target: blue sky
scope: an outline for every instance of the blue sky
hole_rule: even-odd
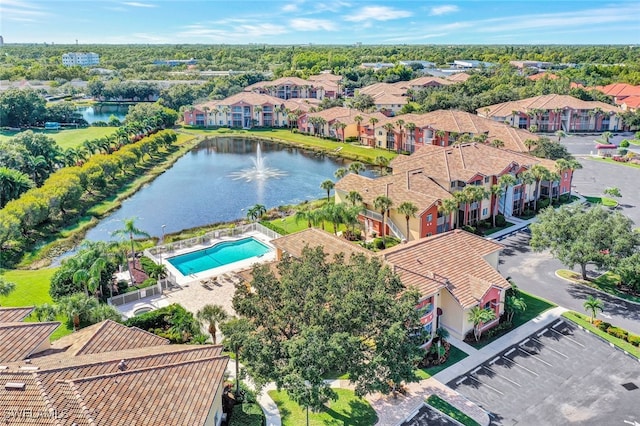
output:
[[[92,0],[61,1],[57,0],[0,0],[0,32],[6,43],[53,42],[57,44],[85,43],[171,43],[236,44],[257,43],[280,44],[351,44],[358,42],[365,44],[640,44],[640,0],[598,1],[503,1],[465,0],[461,1],[289,0],[142,0],[136,1]]]

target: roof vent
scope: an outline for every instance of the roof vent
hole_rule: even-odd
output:
[[[5,390],[9,391],[14,390],[21,390],[21,391],[25,390],[26,384],[22,382],[9,382],[5,383]]]
[[[39,370],[39,367],[35,366],[20,366],[20,370],[27,371],[35,371]]]
[[[621,385],[627,390],[630,391],[635,390],[639,388],[635,383],[631,382],[627,383]]]
[[[127,366],[125,361],[124,359],[120,361],[118,365],[118,369],[122,371],[125,370],[126,370]]]

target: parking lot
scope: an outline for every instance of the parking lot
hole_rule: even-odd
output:
[[[448,383],[450,387],[491,413],[492,425],[558,425],[565,424],[598,425],[609,424],[613,425],[640,424],[640,363],[596,337],[563,320],[558,320],[478,366]]]

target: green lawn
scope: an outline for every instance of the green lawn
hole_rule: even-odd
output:
[[[293,144],[301,148],[324,151],[328,154],[336,154],[354,160],[370,163],[378,156],[383,156],[387,158],[392,159],[398,155],[394,152],[381,149],[371,148],[355,144],[336,142],[298,133],[293,133],[287,129],[275,129],[253,130],[229,129],[225,128],[213,130],[190,128],[185,128],[184,131],[196,134],[216,136],[235,135],[260,138]]]
[[[49,294],[50,281],[52,276],[56,270],[56,267],[36,270],[10,270],[5,272],[3,276],[6,280],[16,284],[16,289],[8,297],[0,297],[0,306],[7,307],[12,307],[33,306],[45,303],[53,303],[51,296]],[[62,323],[52,335],[52,341],[72,332],[66,326],[66,318],[60,317],[56,319]]]
[[[618,202],[612,198],[604,197],[585,196],[585,198],[589,203],[594,204],[601,204],[606,207],[616,207],[618,206]]]
[[[345,389],[334,389],[338,396],[337,401],[330,401],[321,412],[317,412],[309,411],[309,425],[324,425],[365,426],[374,425],[377,421],[377,416],[374,410],[366,400],[356,397],[353,391]],[[277,405],[281,415],[283,426],[297,426],[306,424],[306,410],[291,400],[285,392],[272,390],[268,393]]]
[[[523,291],[519,289],[521,296],[525,301],[527,308],[523,313],[519,313],[514,316],[513,323],[513,327],[510,329],[497,334],[489,339],[483,339],[478,342],[469,343],[475,348],[479,349],[485,346],[508,333],[518,327],[526,323],[539,315],[543,312],[557,306],[553,303]]]
[[[504,226],[492,228],[485,230],[482,231],[482,235],[486,236],[489,235],[493,234],[497,232],[512,226],[514,226],[514,224],[510,222],[506,222]]]
[[[246,403],[234,406],[229,426],[262,426],[264,418],[265,417],[260,405],[253,403]]]
[[[53,131],[35,130],[34,133],[43,133],[55,140],[62,149],[73,148],[81,145],[86,140],[97,139],[114,133],[117,128],[115,127],[85,127],[87,128],[60,130],[61,131]],[[14,137],[18,132],[1,131],[0,134],[0,140]]]
[[[449,357],[445,363],[440,365],[427,368],[418,369],[416,372],[417,376],[422,380],[427,379],[445,369],[451,366],[460,361],[468,356],[468,354],[451,344]]]
[[[480,426],[477,422],[438,396],[436,395],[431,395],[426,401],[430,406],[445,414],[461,423],[466,426]]]
[[[638,358],[640,358],[640,348],[637,347],[624,340],[611,335],[592,325],[588,316],[576,312],[570,311],[562,314],[563,317],[579,325],[618,347],[624,350]]]
[[[640,145],[640,139],[627,139],[630,144],[635,145]]]
[[[624,299],[640,303],[640,297],[639,297],[625,293],[619,290],[620,278],[618,275],[612,272],[606,272],[593,280],[589,281],[581,279],[581,274],[568,270],[562,269],[555,272],[561,277],[569,280],[577,284],[585,285]]]
[[[627,162],[623,162],[615,161],[610,158],[603,158],[589,157],[589,160],[602,162],[619,165],[635,168],[640,168],[640,164],[638,164]]]

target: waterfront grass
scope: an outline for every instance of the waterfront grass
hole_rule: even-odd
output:
[[[117,127],[86,127],[85,128],[58,130],[60,131],[35,129],[33,133],[41,133],[55,140],[58,145],[61,149],[76,148],[82,145],[85,140],[91,140],[100,138],[111,135],[116,131]],[[0,140],[13,138],[21,132],[8,131],[4,130],[0,132]]]

